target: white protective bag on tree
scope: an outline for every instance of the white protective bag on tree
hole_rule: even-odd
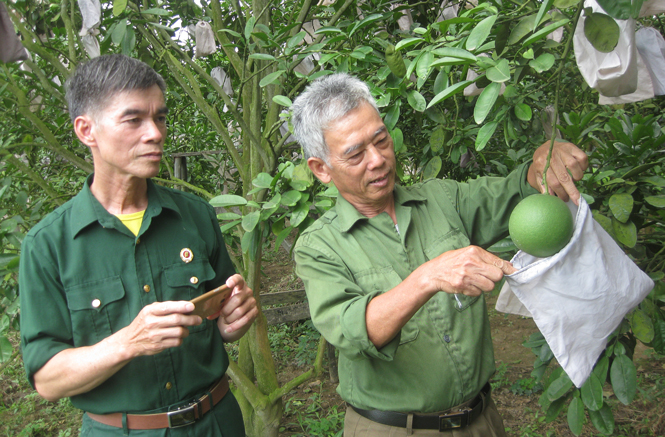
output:
[[[210,24],[204,21],[200,21],[196,24],[195,33],[195,57],[200,58],[215,53],[217,49],[216,47],[214,33]]]
[[[608,336],[616,329],[625,316],[647,296],[654,285],[653,281],[628,257],[612,238],[593,218],[588,204],[581,197],[579,208],[571,200],[567,204],[575,219],[574,233],[569,243],[554,256],[539,259],[520,250],[511,261],[518,271],[507,276],[496,305],[498,311],[532,317],[559,363],[575,385],[581,387],[590,374],[599,356],[605,348]]]
[[[651,27],[645,27],[640,29],[636,33],[636,45],[642,59],[650,75],[653,86],[654,95],[661,95],[665,94],[665,40],[658,30]]]
[[[604,53],[595,49],[584,34],[584,17],[581,17],[578,23],[573,36],[573,42],[576,60],[580,72],[589,86],[597,90],[606,97],[614,97],[632,93],[637,90],[638,84],[637,50],[635,44],[635,19],[621,20],[616,20],[620,30],[620,36],[617,46],[610,53]],[[595,0],[585,0],[584,8],[592,8],[593,12],[605,13]]]

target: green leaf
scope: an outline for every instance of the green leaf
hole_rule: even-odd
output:
[[[208,202],[214,207],[242,206],[246,205],[247,201],[244,197],[236,195],[228,194],[223,194],[225,195],[216,196]]]
[[[270,61],[275,61],[276,59],[275,57],[269,54],[263,53],[254,53],[250,55],[249,56],[250,59],[254,59]]]
[[[529,105],[528,105],[524,103],[520,103],[515,106],[514,109],[515,116],[520,120],[525,121],[530,121],[532,117],[532,111]]]
[[[223,221],[238,220],[242,218],[242,216],[238,214],[230,212],[226,213],[221,213],[216,215],[217,219],[221,221]]]
[[[445,132],[444,127],[440,126],[433,131],[430,140],[430,147],[433,153],[438,155],[442,151],[444,144],[445,136]]]
[[[611,17],[602,13],[594,12],[584,18],[584,34],[593,47],[600,52],[608,53],[614,50],[618,43],[620,35],[620,29],[615,20]]]
[[[434,83],[433,90],[435,94],[436,95],[443,91],[448,87],[449,83],[448,79],[448,75],[445,71],[445,69],[442,69],[437,75],[437,76]]]
[[[402,40],[395,45],[395,51],[399,51],[404,48],[404,49],[412,46],[420,42],[421,42],[425,41],[421,38],[409,38]]]
[[[401,152],[407,150],[404,146],[403,136],[403,132],[399,128],[395,128],[394,130],[390,132],[391,137],[393,141],[394,153],[397,154],[401,153]]]
[[[565,404],[566,399],[567,398],[563,397],[558,399],[550,404],[547,410],[545,418],[546,423],[549,423],[555,420],[559,415],[563,408]]]
[[[634,201],[632,195],[625,193],[619,193],[611,196],[609,200],[609,206],[612,213],[615,218],[622,223],[626,223],[629,219],[633,209]]]
[[[261,211],[257,210],[250,213],[242,217],[242,225],[243,229],[247,232],[252,232],[255,228],[259,221]]]
[[[0,363],[4,363],[10,359],[13,353],[13,348],[9,340],[4,336],[0,336]]]
[[[149,9],[141,10],[140,13],[146,15],[152,15],[171,16],[172,12],[168,10],[157,8],[151,8]]]
[[[230,222],[223,225],[220,228],[221,233],[224,234],[228,231],[236,226],[240,223],[241,223],[241,220],[236,220],[231,222]]]
[[[553,6],[559,9],[564,9],[569,8],[578,4],[579,4],[579,0],[554,0]]]
[[[551,383],[547,388],[545,393],[547,397],[550,401],[554,401],[565,395],[572,386],[573,384],[567,374],[564,371],[560,376],[553,381]]]
[[[585,422],[585,415],[584,406],[582,402],[579,397],[574,397],[569,404],[567,418],[569,427],[572,433],[577,436],[581,434],[583,426]]]
[[[435,96],[426,107],[429,108],[435,105],[449,97],[462,91],[464,88],[473,82],[465,79],[464,81],[456,83],[448,87],[444,90],[437,94]]]
[[[244,37],[246,41],[249,41],[253,30],[255,25],[256,19],[253,15],[247,21],[245,26],[244,33]]]
[[[128,0],[114,0],[113,3],[113,16],[118,16],[123,12],[124,12],[127,6]]]
[[[543,53],[535,59],[530,61],[529,64],[533,69],[539,73],[550,70],[554,64],[555,58],[552,54],[548,53]]]
[[[440,156],[434,156],[425,166],[423,170],[423,180],[431,179],[436,177],[441,169],[442,165],[442,160]]]
[[[598,411],[603,405],[603,395],[602,384],[597,375],[592,372],[580,389],[581,394],[581,398],[584,404],[589,410]]]
[[[429,51],[422,53],[418,60],[416,68],[416,74],[418,78],[425,79],[428,77],[434,57],[434,55]]]
[[[457,58],[468,61],[475,62],[477,61],[477,57],[469,51],[456,47],[445,47],[432,50],[432,53],[441,57],[452,57]]]
[[[266,189],[271,187],[274,179],[270,174],[263,172],[258,174],[252,182],[253,185],[258,188],[262,188]]]
[[[484,149],[487,143],[493,135],[499,123],[493,120],[492,122],[486,124],[482,126],[478,132],[475,143],[475,150],[480,151]]]
[[[500,59],[497,65],[487,70],[486,77],[493,82],[501,83],[510,80],[510,68],[509,63],[507,59]]]
[[[552,4],[554,0],[546,0],[542,2],[542,3],[533,25],[532,31],[536,32],[535,31],[542,19],[545,15],[551,8]]]
[[[262,209],[268,209],[275,208],[280,205],[281,201],[281,195],[280,193],[276,193],[273,197],[272,199],[262,205]]]
[[[534,14],[523,18],[516,24],[512,30],[507,42],[507,45],[513,45],[515,44],[531,32],[535,24],[536,14]]]
[[[539,31],[535,33],[524,41],[523,48],[539,40],[544,38],[555,30],[571,21],[567,19],[560,20],[552,24],[545,27]]]
[[[665,355],[665,320],[658,319],[654,321],[654,338],[651,344],[655,351],[661,355]]]
[[[131,27],[127,27],[121,43],[122,53],[128,56],[130,56],[135,47],[136,41],[136,36],[133,29]]]
[[[399,119],[400,113],[400,105],[392,105],[388,110],[384,118],[384,123],[389,131],[394,129]]]
[[[309,212],[309,208],[310,202],[302,202],[292,213],[290,217],[290,222],[291,226],[296,227],[302,223],[307,217]]]
[[[281,95],[275,95],[272,100],[276,103],[282,106],[286,107],[290,107],[292,106],[292,102],[288,97]]]
[[[300,191],[296,190],[290,190],[288,191],[282,195],[281,200],[281,204],[285,206],[295,206],[302,197],[302,193]]]
[[[626,246],[630,248],[635,247],[637,240],[637,231],[636,226],[631,220],[627,223],[622,223],[615,219],[612,219],[612,224],[613,236],[620,242]]]
[[[127,27],[127,22],[125,19],[121,19],[116,25],[111,35],[112,41],[115,45],[121,45],[124,38]]]
[[[499,95],[501,87],[500,83],[493,82],[486,87],[481,93],[478,98],[474,108],[474,119],[477,124],[481,124],[485,119],[492,109]]]
[[[631,0],[597,0],[598,5],[610,16],[616,19],[622,20],[626,20],[631,18],[631,14],[632,10]]]
[[[414,90],[410,90],[407,94],[407,100],[411,107],[417,111],[422,112],[426,110],[427,104],[425,99],[418,91]]]
[[[665,208],[665,195],[659,195],[657,196],[653,196],[645,197],[645,201],[649,204],[655,207],[660,208]]]
[[[259,82],[260,87],[264,87],[277,81],[281,75],[286,71],[284,70],[279,70],[277,71],[272,73],[268,75],[261,79],[260,84]]]
[[[598,411],[589,411],[589,416],[592,423],[597,430],[606,435],[611,435],[614,431],[614,426],[615,424],[613,415],[610,407],[606,404]]]
[[[465,45],[466,49],[471,51],[475,50],[483,44],[489,35],[492,27],[497,19],[497,15],[493,15],[484,19],[474,27],[469,36],[467,40]]]
[[[610,378],[614,393],[623,404],[628,405],[634,398],[637,392],[637,378],[635,365],[629,357],[625,355],[619,355],[621,356],[616,356],[610,370]]]
[[[290,38],[288,42],[287,43],[287,47],[289,48],[293,48],[295,47],[302,42],[305,37],[307,33],[304,31],[302,31]]]
[[[607,356],[603,356],[596,364],[593,370],[593,372],[601,383],[605,382],[607,378],[607,374],[609,367],[609,359]]]
[[[650,318],[647,313],[639,309],[635,310],[632,315],[630,319],[631,329],[636,338],[643,343],[651,343],[654,337],[655,333],[654,326]]]

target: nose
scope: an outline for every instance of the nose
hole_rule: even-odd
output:
[[[381,167],[386,161],[386,159],[378,148],[375,147],[374,144],[370,144],[367,150],[368,158],[368,169],[372,169]]]
[[[146,122],[146,127],[145,136],[148,141],[155,142],[161,142],[164,138],[166,133],[166,129],[164,123],[157,120],[148,119]]]

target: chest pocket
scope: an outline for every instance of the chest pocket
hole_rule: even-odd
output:
[[[466,235],[454,228],[443,235],[429,242],[426,246],[424,250],[426,258],[429,261],[448,251],[463,248],[469,246],[470,242]],[[456,299],[452,295],[450,301],[458,312],[462,312],[478,301],[480,296],[467,296],[458,294]]]
[[[128,325],[131,321],[129,315],[129,310],[125,295],[125,289],[119,276],[115,276],[69,287],[65,290],[68,306],[70,313],[75,347],[93,345]]]
[[[382,292],[382,293],[390,290],[402,282],[401,277],[395,272],[391,266],[384,266],[386,267],[365,270],[354,274],[358,285],[367,293]],[[412,317],[401,329],[400,338],[400,345],[414,341],[418,337],[419,330],[416,317]]]
[[[208,281],[212,281],[216,276],[215,272],[206,259],[195,260],[190,263],[186,264],[181,263],[167,267],[164,271],[164,276],[167,287],[162,290],[162,300],[167,301],[190,300],[203,294],[208,291],[206,287]],[[213,322],[209,320],[204,320],[199,326],[189,326],[189,332],[193,333],[205,330],[207,326]]]

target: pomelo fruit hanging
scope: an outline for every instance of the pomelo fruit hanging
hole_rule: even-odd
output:
[[[523,199],[514,209],[509,220],[509,233],[515,245],[523,251],[537,257],[549,257],[561,250],[569,241],[573,234],[574,228],[574,223],[572,215],[567,205],[562,200],[555,196],[546,194],[536,194]]]

